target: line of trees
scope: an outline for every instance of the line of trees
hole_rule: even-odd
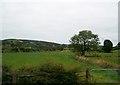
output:
[[[75,34],[75,35],[71,37],[70,42],[71,43],[70,47],[73,48],[74,51],[78,53],[78,55],[84,56],[82,55],[84,55],[86,51],[100,51],[101,50],[107,53],[111,52],[113,48],[113,43],[109,40],[108,39],[104,40],[104,45],[101,49],[100,47],[99,43],[100,44],[98,35],[97,34],[93,34],[92,31],[88,30],[82,30],[84,31],[80,31],[79,34]],[[119,45],[118,46],[119,48]]]
[[[41,41],[25,40],[15,39],[11,39],[3,40],[2,43],[2,52],[27,52],[42,51],[49,51],[64,50],[66,48],[72,49],[80,55],[82,56],[84,55],[86,51],[103,51],[108,53],[111,52],[112,49],[120,49],[120,44],[119,42],[117,46],[113,48],[113,44],[110,40],[106,39],[103,44],[105,45],[103,46],[98,45],[100,44],[99,38],[97,34],[93,34],[92,31],[88,30],[82,30],[84,31],[80,31],[77,35],[76,33],[75,35],[71,37],[70,41],[71,45],[70,43],[69,48],[67,44],[60,44],[49,42]]]

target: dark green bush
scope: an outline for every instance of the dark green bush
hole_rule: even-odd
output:
[[[24,76],[19,78],[18,82],[21,83],[30,83],[39,84],[37,85],[41,84],[45,85],[60,84],[77,84],[78,78],[76,74],[76,72],[70,71],[66,71],[63,67],[62,65],[55,64],[51,63],[47,63],[49,64],[45,64],[39,67],[35,67],[31,69],[30,70],[30,67],[28,71],[27,68],[24,67],[21,69],[19,69],[19,72],[20,70],[22,71],[21,72],[26,73],[26,72],[30,74],[32,76],[27,77],[29,76]]]
[[[58,64],[50,63],[46,64],[45,64],[41,66],[36,66],[26,67],[24,66],[18,69],[18,71],[14,72],[15,75],[16,73],[16,83],[21,84],[29,83],[38,85],[40,84],[45,85],[60,84],[60,85],[67,84],[77,84],[78,78],[78,76],[77,76],[75,71],[70,70],[68,71],[64,69],[62,65]],[[10,71],[10,66],[6,65],[3,65],[3,73],[2,77],[3,77],[2,81],[3,85],[5,85],[13,83],[13,76],[13,72]]]
[[[2,65],[2,83],[3,85],[7,85],[8,83],[12,83],[12,77],[10,67],[10,65]]]

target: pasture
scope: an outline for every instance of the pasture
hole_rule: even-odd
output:
[[[14,71],[18,71],[16,70],[23,66],[27,67],[32,66],[42,65],[46,63],[50,63],[49,62],[60,64],[64,66],[63,67],[67,70],[74,69],[81,70],[77,72],[79,73],[77,74],[81,77],[80,78],[84,80],[85,76],[85,70],[86,68],[93,69],[103,69],[104,67],[103,68],[104,62],[103,65],[100,65],[96,63],[98,60],[101,61],[100,64],[101,63],[103,62],[102,61],[106,61],[107,63],[111,63],[109,64],[114,66],[110,68],[118,67],[119,66],[118,59],[118,51],[115,51],[111,53],[100,53],[96,52],[92,53],[86,53],[86,54],[88,61],[82,60],[76,60],[75,58],[76,54],[70,51],[45,51],[41,52],[26,52],[22,53],[24,52],[10,53],[3,53],[2,58],[3,64],[6,64],[11,66],[11,70]],[[91,82],[105,83],[110,81],[114,83],[118,82],[118,77],[120,76],[118,76],[116,71],[112,71],[108,79],[108,74],[104,72],[99,72],[95,71],[93,72],[92,73],[92,80]]]

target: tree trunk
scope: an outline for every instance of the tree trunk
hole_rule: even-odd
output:
[[[86,43],[84,39],[83,51],[82,52],[82,57],[85,53],[86,49]]]
[[[81,55],[82,57],[85,53],[85,50],[84,52],[83,50]]]

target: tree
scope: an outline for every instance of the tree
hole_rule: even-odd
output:
[[[120,42],[118,42],[117,47],[117,49],[120,49]]]
[[[82,30],[84,31],[80,31],[78,35],[76,33],[72,38],[71,36],[70,42],[75,51],[77,51],[80,55],[84,55],[86,51],[93,50],[97,50],[99,44],[99,40],[98,35],[94,34],[89,30]]]
[[[107,53],[111,52],[113,45],[113,44],[110,40],[106,39],[105,41],[104,39],[104,43],[103,50]]]

